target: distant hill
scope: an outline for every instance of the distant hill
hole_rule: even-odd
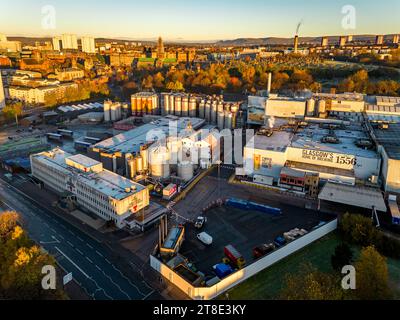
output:
[[[266,45],[292,45],[294,41],[294,38],[267,37],[265,38],[241,38],[230,40],[224,40],[216,42],[216,45],[223,46],[243,46]],[[317,44],[321,42],[322,37],[299,37],[299,43]],[[353,41],[375,41],[375,35],[353,35]],[[339,41],[340,36],[328,36],[329,42],[334,43]]]
[[[198,45],[211,44],[219,46],[273,46],[293,45],[294,38],[274,37],[266,37],[264,38],[241,38],[229,40],[209,41],[195,41],[175,39],[164,42],[172,44],[185,44]],[[135,40],[130,38],[95,38],[96,42],[116,42],[121,44],[125,42],[140,42],[145,45],[154,45],[157,39],[139,39]],[[36,41],[44,42],[45,41],[51,41],[52,37],[33,37],[11,36],[7,38],[12,41],[21,41],[23,45],[34,45]],[[316,44],[320,44],[322,36],[318,37],[299,37],[299,43]],[[375,40],[375,35],[353,35],[353,41],[359,41],[363,42]],[[329,42],[332,43],[337,43],[340,36],[328,36]],[[387,37],[392,37],[392,35],[387,35]]]

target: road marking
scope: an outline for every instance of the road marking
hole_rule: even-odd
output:
[[[154,290],[151,291],[151,292],[142,298],[142,300],[146,300],[150,295],[154,293]]]
[[[88,278],[91,278],[77,265],[65,254],[57,247],[54,248],[58,251],[70,262],[84,275]]]
[[[55,229],[53,228],[49,228],[55,233],[57,233]]]
[[[111,263],[106,257],[105,260],[108,264],[112,264]]]
[[[66,242],[72,247],[74,247],[74,245],[69,241]]]
[[[78,239],[83,242],[84,240],[78,236],[77,237]]]
[[[63,239],[65,238],[61,235],[57,235],[62,239]]]
[[[76,247],[76,251],[82,255],[83,255],[82,251],[77,248]]]
[[[94,263],[93,262],[90,258],[86,257],[86,258],[90,263]]]
[[[90,244],[86,243],[86,244],[89,248],[93,249],[93,248]]]
[[[94,266],[100,271],[102,271],[101,268],[97,265]]]
[[[102,257],[104,257],[100,252],[96,250],[96,253]]]

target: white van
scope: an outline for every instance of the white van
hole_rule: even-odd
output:
[[[204,244],[207,245],[211,245],[213,241],[213,239],[210,235],[205,232],[204,232],[197,234],[197,238]]]

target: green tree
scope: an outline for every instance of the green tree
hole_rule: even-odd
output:
[[[372,246],[370,246],[362,249],[360,256],[355,265],[356,273],[356,291],[355,293],[358,298],[362,300],[376,300],[389,299],[391,296],[391,291],[388,282],[388,269],[386,259],[378,253],[376,249]]]
[[[54,258],[42,252],[38,246],[34,245],[26,233],[18,223],[19,219],[19,215],[15,212],[8,211],[0,215],[0,299],[27,299],[31,300],[40,299],[64,299],[65,295],[62,290],[44,290],[41,285],[41,281],[43,276],[41,272],[44,265],[51,265],[55,266],[55,262]]]
[[[345,265],[349,265],[352,263],[353,255],[353,254],[350,247],[345,243],[341,243],[335,248],[335,252],[334,253],[331,257],[331,263],[334,270],[340,271]]]
[[[16,123],[18,124],[18,117],[20,117],[23,113],[23,106],[22,102],[14,102],[16,103],[6,104],[2,111],[5,117],[9,119],[15,118]]]
[[[280,298],[284,300],[340,300],[344,298],[344,293],[341,288],[339,279],[333,275],[321,272],[317,270],[310,264],[305,264],[300,267],[300,271],[294,274],[290,274],[286,276],[285,285],[280,294]]]

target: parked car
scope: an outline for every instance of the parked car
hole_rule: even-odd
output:
[[[277,248],[284,246],[287,242],[285,238],[281,236],[279,236],[274,239],[274,243]]]
[[[199,218],[198,216],[195,222],[195,228],[200,229],[202,228],[207,221],[207,218],[203,216],[199,216]]]
[[[271,244],[263,244],[258,246],[253,249],[253,257],[256,259],[260,258],[266,255],[275,250],[275,247],[273,243],[269,243]]]
[[[199,239],[203,244],[207,245],[211,245],[213,241],[213,238],[208,234],[206,232],[202,232],[202,233],[197,234],[198,241]]]

